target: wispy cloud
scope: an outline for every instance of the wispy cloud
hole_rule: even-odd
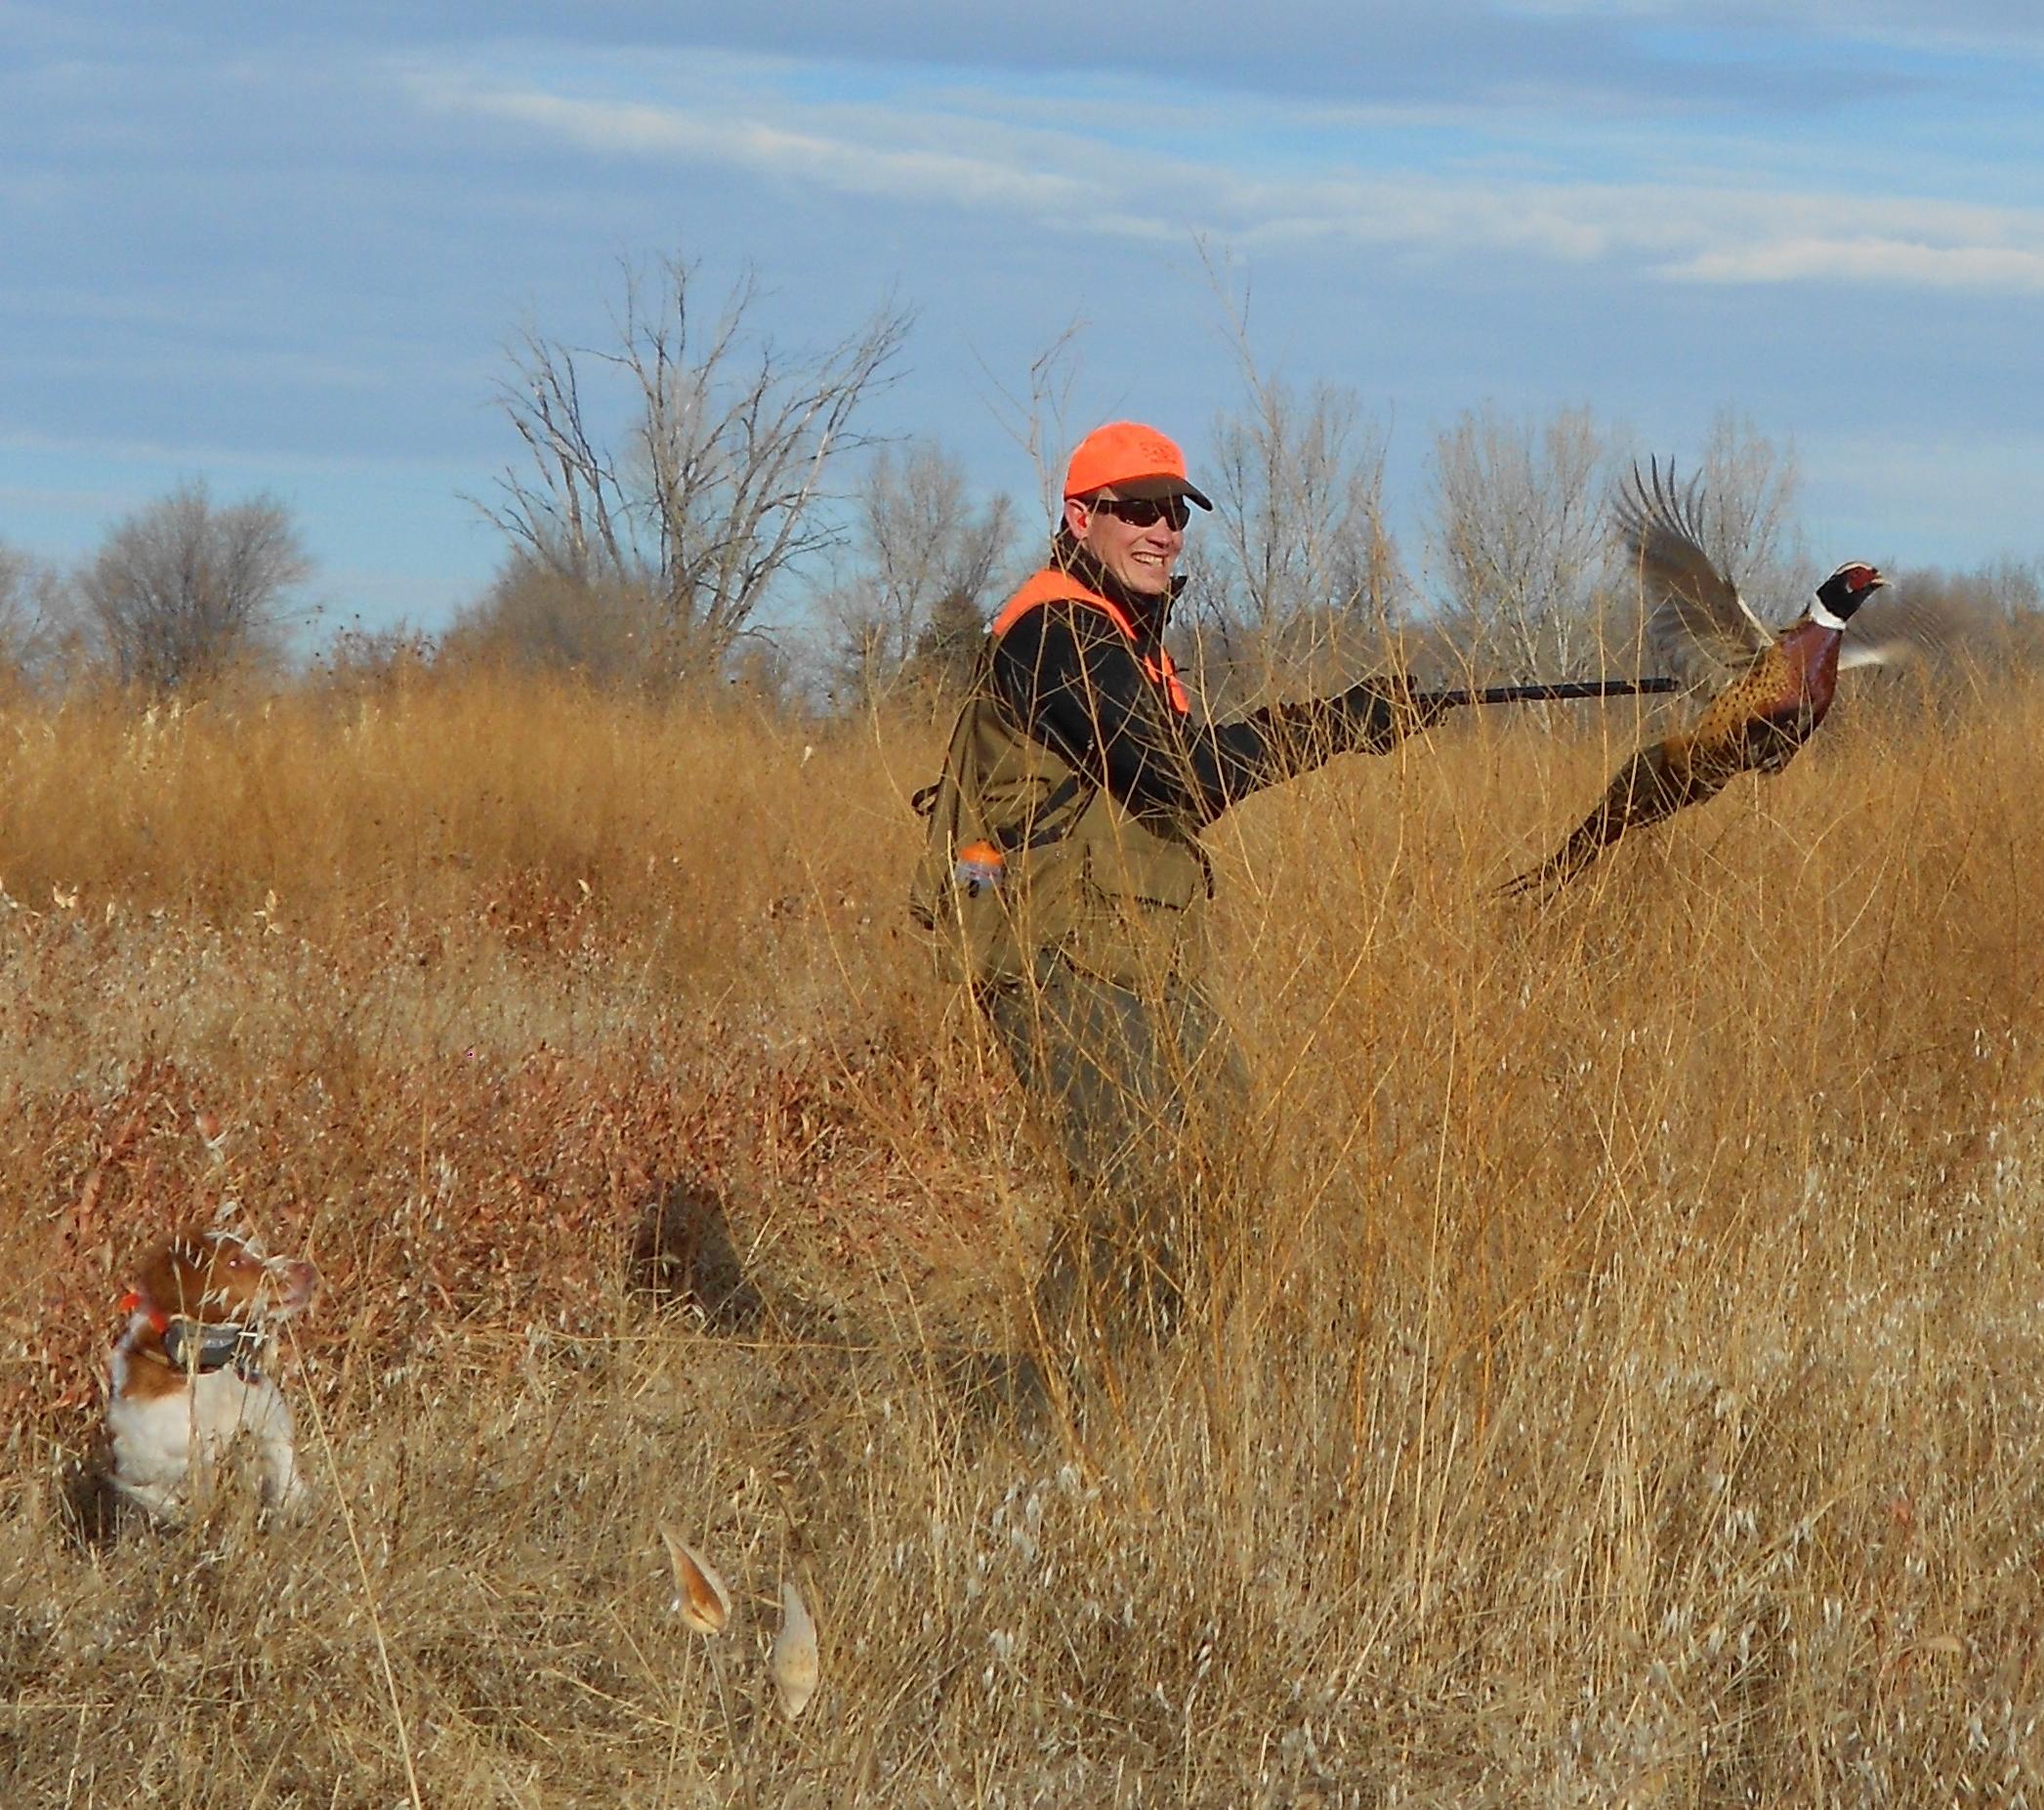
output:
[[[1985,207],[1932,197],[1701,183],[1604,183],[1451,173],[1454,162],[1512,162],[1450,155],[1464,145],[1397,149],[1397,168],[1328,178],[1326,162],[1372,154],[1369,144],[1320,145],[1294,161],[1318,167],[1243,175],[1241,163],[1213,155],[1189,156],[1085,133],[1079,114],[1051,130],[967,113],[955,89],[944,105],[920,107],[897,95],[884,104],[809,104],[764,91],[732,102],[616,100],[415,74],[410,84],[421,105],[512,124],[594,153],[713,165],[855,196],[1011,213],[1040,226],[1131,238],[1172,237],[1202,230],[1244,244],[1339,238],[1439,257],[1508,255],[1572,263],[1609,262],[1655,280],[1722,285],[1843,281],[1898,288],[2029,295],[2044,286],[2044,210]],[[1154,104],[1147,116],[1153,137],[1169,139]],[[1181,140],[1200,132],[1187,107]],[[1247,137],[1267,121],[1244,119]]]
[[[2044,293],[2044,250],[1976,245],[1938,245],[1900,240],[1790,237],[1748,248],[1718,250],[1665,268],[1664,274],[1676,279],[1720,283],[1778,283],[1812,281],[1885,283],[1893,286],[2020,293]]]
[[[394,452],[369,455],[313,454],[260,445],[243,446],[86,435],[75,436],[14,432],[0,434],[0,457],[62,458],[172,471],[224,471],[283,474],[296,477],[350,476],[393,476],[451,483],[474,479],[473,465]]]
[[[389,392],[398,380],[390,371],[362,363],[344,363],[312,349],[234,346],[210,351],[184,339],[177,349],[181,381],[220,385],[285,386],[300,392],[352,393],[368,398]],[[54,383],[126,378],[141,381],[148,376],[159,352],[147,344],[68,352],[55,351],[16,356],[19,366]]]
[[[1011,448],[984,409],[985,372],[1015,373],[1074,316],[1085,319],[1099,405],[1191,420],[1234,380],[1190,270],[1196,233],[1255,270],[1261,356],[1389,400],[1411,445],[1484,395],[1529,409],[1584,399],[1677,444],[1727,396],[1759,405],[1771,432],[1795,435],[1850,543],[1949,559],[2017,539],[2028,550],[2044,447],[2026,406],[2039,367],[2031,317],[2044,283],[2044,116],[2035,105],[2044,14],[2028,0],[1186,0],[1162,22],[1104,26],[1097,0],[1048,0],[1024,13],[960,9],[953,0],[820,0],[735,8],[700,0],[452,0],[429,10],[386,0],[316,10],[223,0],[140,10],[129,0],[0,0],[0,540],[89,549],[104,521],[189,473],[281,489],[336,560],[415,569],[436,597],[483,583],[497,549],[470,504],[505,452],[490,399],[506,325],[521,318],[580,345],[607,331],[602,287],[618,260],[672,242],[768,274],[760,325],[781,339],[829,338],[851,296],[898,292],[919,311],[915,367],[887,402],[886,433],[955,427],[978,483],[1013,487]],[[1830,446],[1803,437],[1838,421],[1855,430]],[[2000,432],[1994,470],[1969,455]]]
[[[136,499],[133,493],[109,486],[90,487],[64,487],[42,484],[11,484],[0,482],[0,510],[45,518],[54,515],[106,516],[134,506]]]
[[[794,128],[754,117],[701,113],[669,105],[571,99],[539,92],[456,87],[421,88],[424,96],[444,108],[526,125],[596,151],[640,155],[672,155],[740,167],[756,174],[803,180],[840,192],[903,199],[939,199],[970,206],[1000,206],[1045,216],[1075,208],[1086,199],[1087,186],[1068,176],[956,150],[864,143],[819,130]]]
[[[1991,208],[1931,200],[1712,186],[1470,183],[1406,177],[1311,185],[1270,184],[1230,190],[1243,238],[1334,233],[1380,244],[1449,253],[1507,250],[1562,261],[1633,262],[1641,273],[1666,281],[1714,283],[1856,282],[1897,287],[2028,294],[2044,275],[2044,210]]]

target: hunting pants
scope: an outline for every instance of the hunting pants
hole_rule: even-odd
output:
[[[1034,1302],[1042,1333],[1063,1360],[1113,1353],[1136,1335],[1157,1343],[1175,1331],[1203,1261],[1205,1237],[1246,1141],[1247,1077],[1239,1051],[1214,1006],[1190,980],[1167,981],[1139,991],[1085,975],[1053,954],[1042,958],[1032,984],[980,989],[979,1001],[1013,1062],[1042,1130],[1062,1155],[1071,1185],[1070,1208],[1052,1239]]]

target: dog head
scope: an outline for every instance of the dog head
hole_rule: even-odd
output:
[[[222,1229],[184,1232],[157,1249],[145,1264],[124,1305],[157,1323],[188,1322],[206,1326],[229,1326],[251,1330],[285,1321],[308,1305],[317,1285],[317,1272],[309,1261],[269,1256],[255,1240]]]

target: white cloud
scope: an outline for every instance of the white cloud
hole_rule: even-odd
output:
[[[413,76],[414,97],[436,108],[502,121],[594,152],[707,164],[862,197],[1005,213],[1064,230],[1137,238],[1180,238],[1194,229],[1242,244],[1339,238],[1447,258],[1508,254],[1558,262],[1616,264],[1672,283],[1773,284],[1846,280],[1890,288],[2029,295],[2044,287],[2044,210],[1748,185],[1517,180],[1421,167],[1333,177],[1281,170],[1247,175],[1218,147],[1197,157],[1165,147],[1198,141],[1201,124],[1189,109],[1176,136],[1152,110],[1138,146],[1088,133],[1074,114],[1056,129],[969,114],[956,88],[942,105],[793,102],[767,86],[730,97],[655,102],[577,98],[521,86]]]
[[[1454,254],[1509,250],[1568,263],[1606,257],[1629,236],[1611,193],[1557,185],[1551,188],[1490,184],[1401,174],[1393,177],[1244,183],[1223,176],[1213,186],[1229,236],[1250,243],[1315,237],[1342,237],[1387,247]]]
[[[1747,284],[1851,281],[1884,287],[2027,294],[2044,287],[2044,211],[1987,208],[1924,200],[1678,185],[1496,185],[1420,179],[1273,188],[1234,197],[1244,238],[1334,234],[1448,254],[1506,250],[1562,261],[1636,261],[1645,273],[1668,281]]]
[[[473,481],[475,473],[470,463],[402,454],[316,454],[264,446],[154,441],[114,436],[58,435],[24,431],[0,433],[0,457],[86,459],[111,465],[147,467],[185,473],[211,470],[286,473],[294,477],[393,475],[412,480],[431,479],[452,484]]]
[[[79,516],[104,516],[135,507],[134,494],[109,487],[64,487],[0,484],[0,514],[10,513],[39,520],[55,515]]]
[[[1721,249],[1664,268],[1662,274],[1674,279],[1713,283],[1781,283],[1805,281],[1849,281],[1896,286],[2014,293],[2044,293],[2044,251],[1982,245],[1937,245],[1899,239],[1805,237],[1785,237],[1751,247]]]
[[[438,106],[525,125],[591,149],[636,155],[674,155],[739,167],[770,177],[801,179],[839,192],[902,199],[937,200],[1051,215],[1085,205],[1089,187],[1074,177],[932,146],[874,145],[850,136],[776,124],[764,119],[659,105],[568,99],[527,90],[440,87],[426,92]]]

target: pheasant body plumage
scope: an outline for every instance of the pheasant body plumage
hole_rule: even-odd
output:
[[[1777,636],[1765,628],[1704,551],[1696,525],[1696,489],[1679,498],[1654,465],[1650,486],[1635,470],[1635,491],[1621,500],[1618,521],[1648,599],[1648,641],[1680,675],[1717,687],[1689,726],[1637,752],[1614,776],[1599,804],[1550,859],[1506,885],[1507,894],[1554,890],[1573,879],[1627,830],[1654,823],[1713,797],[1741,773],[1779,774],[1827,717],[1842,665],[1886,657],[1885,649],[1845,650],[1845,627],[1860,604],[1887,581],[1863,561],[1843,564],[1819,586],[1809,611]]]

